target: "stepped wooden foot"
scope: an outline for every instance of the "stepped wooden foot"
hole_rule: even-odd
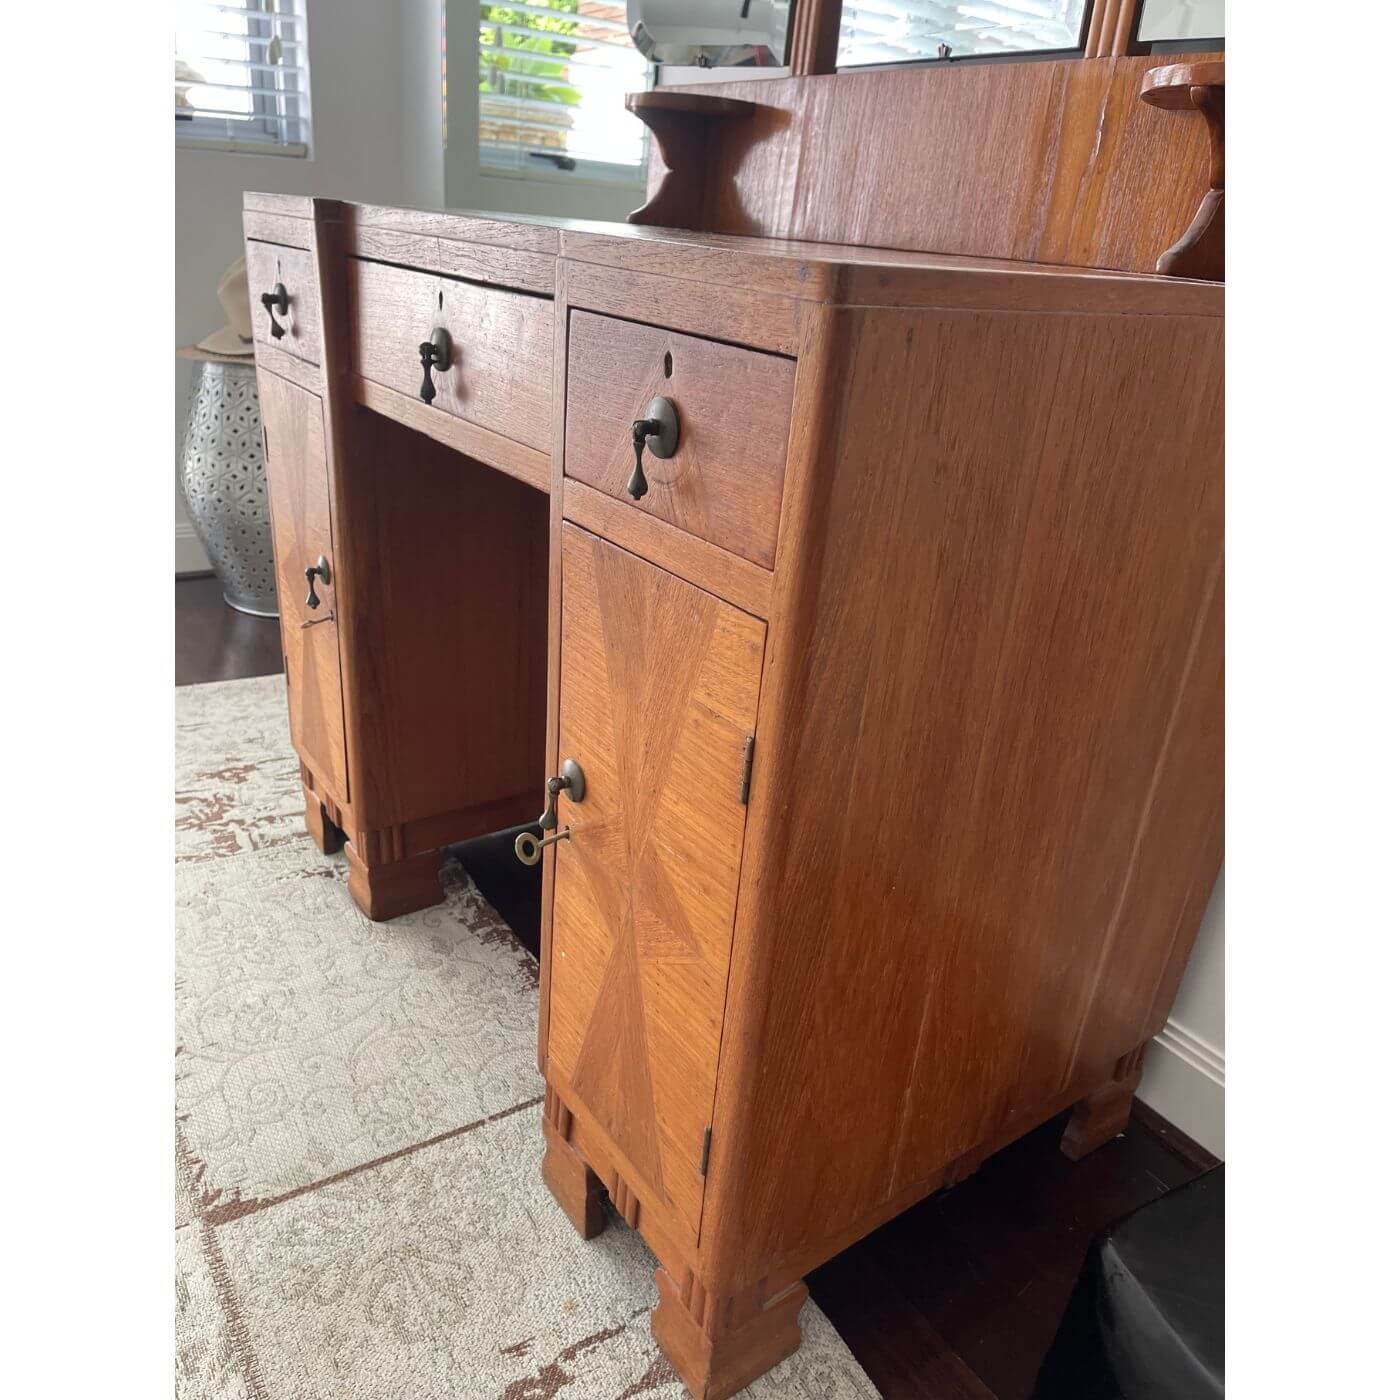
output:
[[[797,1350],[802,1340],[797,1317],[809,1294],[806,1284],[798,1281],[768,1300],[754,1294],[716,1296],[691,1274],[679,1286],[663,1268],[656,1272],[660,1301],[651,1316],[652,1335],[695,1400],[726,1400]]]
[[[1061,1151],[1075,1162],[1119,1135],[1127,1127],[1135,1091],[1141,1079],[1145,1044],[1118,1061],[1112,1079],[1076,1103],[1060,1144]]]
[[[442,903],[445,897],[439,877],[440,853],[433,851],[390,862],[374,863],[365,861],[357,838],[347,841],[345,848],[349,869],[349,891],[357,906],[372,920],[383,921]]]
[[[567,1121],[568,1111],[552,1092],[547,1089],[544,1119],[542,1125],[546,1148],[541,1170],[544,1182],[565,1214],[583,1239],[592,1239],[605,1228],[606,1214],[603,1198],[603,1183],[569,1143],[556,1124],[562,1114]]]
[[[325,854],[333,854],[342,849],[346,840],[345,833],[338,827],[320,799],[313,791],[304,787],[306,829],[318,848]]]

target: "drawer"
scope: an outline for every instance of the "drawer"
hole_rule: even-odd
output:
[[[553,340],[553,302],[549,299],[357,259],[348,260],[353,370],[367,380],[418,398],[424,377],[419,347],[440,326],[450,337],[449,369],[431,372],[435,394],[431,406],[544,452],[550,449]]]
[[[795,366],[793,360],[575,309],[570,314],[564,474],[765,568],[773,568],[789,431]],[[635,503],[625,488],[636,464],[630,429],[656,395],[672,400],[679,420],[679,442],[673,457],[659,460],[649,449],[642,458],[648,489]]]
[[[321,310],[315,258],[309,250],[249,239],[246,245],[247,271],[255,342],[276,348],[313,364],[320,365],[322,354]],[[264,308],[261,298],[264,293],[272,294],[279,283],[285,290],[288,302],[285,313]],[[273,334],[274,319],[284,332],[280,337]]]

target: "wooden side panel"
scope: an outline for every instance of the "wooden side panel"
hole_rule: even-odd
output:
[[[698,1232],[704,1182],[697,1169],[712,1108],[746,811],[739,794],[745,739],[754,731],[765,624],[568,523],[563,528],[563,604],[559,752],[580,762],[588,785],[583,803],[560,802],[560,822],[571,838],[556,845],[548,1060],[551,1080],[568,1086],[691,1240]]]
[[[545,731],[547,501],[542,493],[366,408],[355,408],[348,422],[351,445],[340,462],[355,560],[373,583],[374,604],[358,613],[347,642],[365,662],[354,704],[360,726],[363,760],[357,776],[356,816],[364,829],[384,828],[449,812],[518,800],[518,810],[496,813],[498,826],[529,820],[538,813],[540,753]]]
[[[570,316],[565,475],[770,570],[773,565],[791,414],[794,368],[792,360],[576,309]],[[635,502],[624,489],[636,462],[629,428],[657,394],[673,400],[680,420],[679,446],[673,457],[661,460],[648,451],[643,458],[648,492]]]
[[[267,441],[266,472],[273,536],[292,743],[307,765],[341,802],[349,801],[339,651],[339,621],[337,617],[337,567],[331,529],[325,442],[321,398],[264,370],[258,370],[259,396]],[[320,607],[308,608],[305,569],[322,556],[330,562],[330,583],[317,582]]]
[[[309,250],[250,240],[245,244],[254,341],[319,365],[322,357],[321,307],[315,255]],[[270,317],[259,299],[263,292],[271,293],[278,282],[285,286],[290,306],[286,314],[274,312],[285,333],[279,338],[272,335]]]
[[[830,313],[845,368],[809,506],[812,535],[789,569],[783,557],[773,623],[791,670],[765,678],[749,857],[745,865],[715,1130],[714,1181],[702,1245],[710,1268],[745,1283],[780,1261],[824,1258],[820,1245],[1025,1115],[1051,1112],[1067,1087],[1133,1048],[1151,1011],[1181,934],[1182,912],[1203,902],[1217,873],[1220,799],[1218,667],[1208,660],[1222,549],[1222,323],[1210,318],[854,311]]]
[[[1194,118],[1154,112],[1137,98],[1143,74],[1161,58],[1121,58],[887,69],[753,83],[717,83],[689,89],[758,103],[752,120],[717,125],[710,136],[704,229],[713,231],[1148,272],[1191,220],[1209,181],[1209,151],[1204,125]],[[661,180],[658,158],[652,157],[651,189]]]
[[[432,406],[541,451],[549,451],[552,392],[552,300],[357,259],[347,260],[352,315],[351,368],[367,379],[417,399],[424,378],[418,347],[441,325],[451,336],[452,358],[450,369],[432,374],[437,394]]]

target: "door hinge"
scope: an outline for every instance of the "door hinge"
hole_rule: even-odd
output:
[[[747,805],[749,799],[752,771],[755,740],[753,734],[745,738],[739,788],[739,800],[742,805]]]
[[[707,1174],[711,1148],[712,1128],[708,1125],[704,1131],[699,1167],[699,1175],[704,1178]]]

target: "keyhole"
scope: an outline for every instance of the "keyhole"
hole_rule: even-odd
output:
[[[440,290],[438,294],[438,305],[440,311],[443,307],[443,292]]]
[[[671,352],[667,351],[664,356],[663,364],[664,372],[664,377],[668,379],[672,376],[673,368],[673,361]]]

